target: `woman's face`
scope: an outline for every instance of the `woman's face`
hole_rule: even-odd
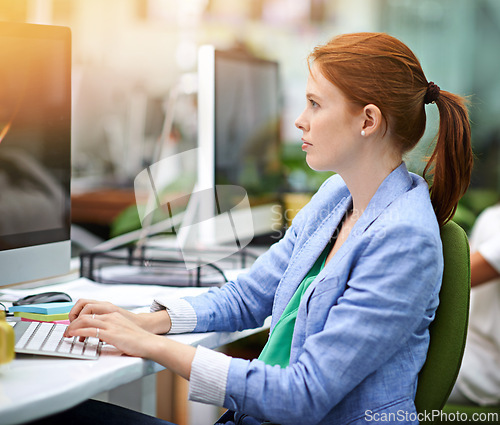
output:
[[[357,115],[352,112],[353,107],[338,88],[328,81],[313,63],[311,67],[311,73],[308,79],[306,90],[307,105],[303,112],[296,120],[295,124],[303,133],[302,139],[303,143],[302,148],[306,153],[306,161],[312,169],[320,171],[333,171],[340,173],[351,168],[355,169],[362,140],[361,131],[363,126],[362,111]]]

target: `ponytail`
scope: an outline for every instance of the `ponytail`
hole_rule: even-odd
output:
[[[430,188],[430,196],[438,221],[441,226],[451,220],[456,211],[458,202],[469,186],[473,162],[473,155],[471,145],[471,131],[465,99],[449,92],[443,91],[438,89],[438,93],[433,97],[439,111],[440,122],[434,150],[424,170],[423,174],[427,181],[427,174],[432,175],[432,184]],[[435,90],[436,86],[431,82],[428,89]]]

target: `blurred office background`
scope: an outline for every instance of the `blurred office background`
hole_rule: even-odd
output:
[[[445,89],[470,97],[474,147],[477,158],[472,186],[481,194],[466,203],[465,216],[457,217],[469,227],[475,215],[469,212],[494,201],[500,188],[499,158],[500,120],[500,81],[497,70],[500,64],[500,56],[497,52],[500,39],[500,2],[492,0],[133,0],[0,0],[0,20],[31,22],[70,26],[73,34],[73,170],[75,192],[84,187],[103,185],[105,180],[128,184],[151,157],[155,142],[161,133],[169,93],[183,75],[195,72],[198,46],[210,43],[221,49],[243,46],[256,55],[280,61],[283,95],[282,135],[284,144],[283,154],[289,177],[288,191],[312,192],[325,176],[316,176],[296,164],[300,158],[300,132],[294,128],[294,120],[304,107],[304,91],[307,75],[306,56],[313,47],[338,33],[360,31],[385,31],[403,40],[413,49],[421,61],[427,77]],[[180,96],[176,109],[173,137],[190,147],[196,143],[196,106],[192,96]],[[429,153],[429,145],[437,128],[437,107],[427,106],[429,120],[427,133],[419,147],[408,160],[411,170],[422,171],[422,156]]]
[[[500,54],[500,2],[496,0],[105,0],[0,0],[0,20],[70,26],[73,36],[73,109],[72,142],[74,189],[75,195],[109,185],[126,187],[150,159],[156,142],[161,135],[170,91],[196,71],[197,51],[201,44],[212,44],[221,49],[243,46],[257,56],[279,61],[281,67],[283,116],[282,122],[283,158],[287,174],[286,191],[311,194],[326,176],[310,173],[302,160],[300,134],[293,122],[305,105],[304,93],[307,76],[306,56],[312,48],[339,33],[361,31],[385,31],[407,43],[420,59],[427,77],[444,89],[470,97],[474,149],[477,157],[471,188],[456,218],[468,231],[479,211],[497,201],[500,190]],[[173,130],[169,136],[188,147],[196,144],[196,115],[195,88],[183,83],[182,93],[176,105]],[[429,146],[437,129],[437,107],[428,105],[428,130],[421,143],[408,159],[409,168],[418,172],[423,168],[422,157],[430,153]],[[120,209],[133,202],[133,198],[125,196],[116,202]],[[114,215],[102,219],[96,226],[112,225]],[[187,422],[197,423],[193,415]]]

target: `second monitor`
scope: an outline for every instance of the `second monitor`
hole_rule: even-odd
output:
[[[253,220],[252,232],[256,236],[269,234],[276,230],[276,225],[280,220],[279,193],[283,186],[283,175],[280,157],[280,130],[281,98],[278,62],[257,58],[245,52],[235,51],[220,51],[211,46],[202,46],[199,51],[198,74],[198,137],[200,152],[198,163],[198,189],[206,189],[226,185],[240,186],[246,190],[250,202]],[[231,234],[225,234],[224,229],[216,229],[206,226],[200,237],[212,242],[223,242]],[[204,207],[215,210],[215,204]]]

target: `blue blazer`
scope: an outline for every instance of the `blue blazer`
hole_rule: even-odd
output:
[[[425,360],[429,341],[428,329],[437,308],[443,268],[442,246],[438,226],[430,200],[426,182],[419,176],[409,173],[403,163],[386,178],[353,228],[347,240],[306,291],[301,301],[293,334],[290,365],[285,368],[267,365],[258,360],[231,359],[228,373],[224,407],[262,419],[283,424],[363,424],[383,420],[387,423],[418,423],[414,402],[418,374]],[[202,296],[188,299],[198,315],[195,332],[217,330],[240,330],[259,326],[272,313],[272,329],[298,286],[326,245],[352,202],[349,191],[338,174],[326,181],[307,206],[300,211],[283,238],[258,259],[248,273],[220,288],[214,288]]]

